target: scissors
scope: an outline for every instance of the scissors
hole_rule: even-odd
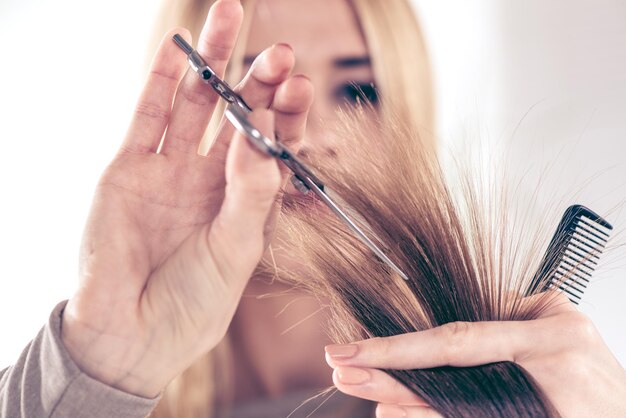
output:
[[[269,139],[253,126],[246,116],[253,111],[238,94],[232,90],[229,85],[218,77],[196,50],[179,35],[175,33],[173,40],[187,55],[188,62],[194,72],[198,74],[202,81],[211,86],[217,94],[223,98],[228,104],[225,111],[225,115],[235,128],[251,142],[258,150],[282,161],[293,173],[291,180],[292,184],[301,192],[305,194],[311,191],[323,202],[328,206],[335,215],[347,225],[354,234],[376,254],[379,258],[404,279],[408,281],[406,274],[380,249],[328,194],[329,190],[325,186],[313,172],[280,142]]]

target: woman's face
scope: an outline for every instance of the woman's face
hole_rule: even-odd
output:
[[[333,143],[338,139],[329,134],[329,126],[336,122],[335,110],[341,106],[350,106],[365,97],[375,104],[374,78],[367,47],[355,14],[348,0],[258,0],[252,19],[250,31],[245,53],[245,71],[249,67],[253,60],[262,50],[275,43],[287,43],[293,47],[296,59],[294,72],[304,74],[310,78],[315,88],[315,100],[310,112],[302,152],[306,154],[327,155],[335,155]]]

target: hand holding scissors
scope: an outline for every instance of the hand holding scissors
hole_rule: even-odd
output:
[[[96,189],[81,248],[79,277],[80,287],[64,308],[62,328],[64,345],[79,369],[91,377],[129,393],[151,398],[202,354],[210,350],[223,338],[240,300],[241,295],[265,248],[268,214],[276,213],[276,193],[288,178],[275,159],[257,152],[250,143],[227,123],[218,129],[209,155],[199,154],[198,149],[219,98],[192,72],[187,72],[187,57],[170,39],[177,32],[191,42],[189,31],[178,29],[167,34],[158,49],[122,145],[103,174]],[[276,45],[264,51],[239,87],[242,94],[256,110],[250,117],[260,131],[271,138],[273,133],[293,139],[292,148],[303,135],[308,112],[313,99],[313,87],[307,79],[292,74],[294,54],[288,46]],[[220,0],[213,6],[198,40],[200,52],[219,75],[223,74],[238,33],[243,13],[239,2]]]
[[[316,175],[286,147],[278,141],[271,140],[265,136],[249,121],[247,116],[252,110],[241,97],[219,78],[211,68],[193,48],[177,33],[173,38],[174,42],[187,54],[190,66],[204,82],[210,85],[218,95],[228,103],[225,114],[228,119],[239,132],[243,135],[261,152],[281,160],[293,173],[291,181],[298,190],[304,193],[312,192],[334,212],[352,231],[355,235],[373,251],[375,255],[385,263],[396,273],[405,280],[409,280],[403,272],[385,253],[346,213],[330,194],[330,192]]]

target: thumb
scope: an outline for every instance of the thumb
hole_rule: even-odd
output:
[[[208,240],[217,263],[224,264],[222,273],[228,278],[228,271],[237,276],[241,274],[251,275],[262,255],[264,246],[263,241],[265,225],[281,184],[281,174],[276,159],[259,151],[244,136],[237,132],[230,143],[226,163],[226,188],[224,200],[210,230]],[[272,111],[265,109],[258,109],[248,116],[252,124],[262,133],[270,139],[274,139],[274,116]]]

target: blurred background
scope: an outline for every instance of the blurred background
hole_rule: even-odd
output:
[[[523,204],[541,183],[541,200],[557,199],[558,213],[571,203],[584,203],[616,225],[613,244],[580,307],[591,317],[622,365],[626,365],[626,303],[626,247],[617,244],[625,242],[626,212],[622,207],[626,196],[626,2],[615,0],[568,0],[509,2],[493,0],[438,0],[414,0],[415,8],[424,29],[434,70],[439,134],[443,148],[476,147],[486,150],[505,149],[513,176],[535,168],[542,174],[519,189],[517,196]],[[11,364],[44,323],[55,304],[71,296],[77,284],[77,256],[82,231],[97,179],[121,142],[145,75],[146,48],[159,3],[145,0],[126,1],[112,0],[100,4],[74,0],[1,0],[0,5],[0,127],[3,139],[0,154],[0,296],[0,369]],[[558,217],[549,218],[555,228]]]

